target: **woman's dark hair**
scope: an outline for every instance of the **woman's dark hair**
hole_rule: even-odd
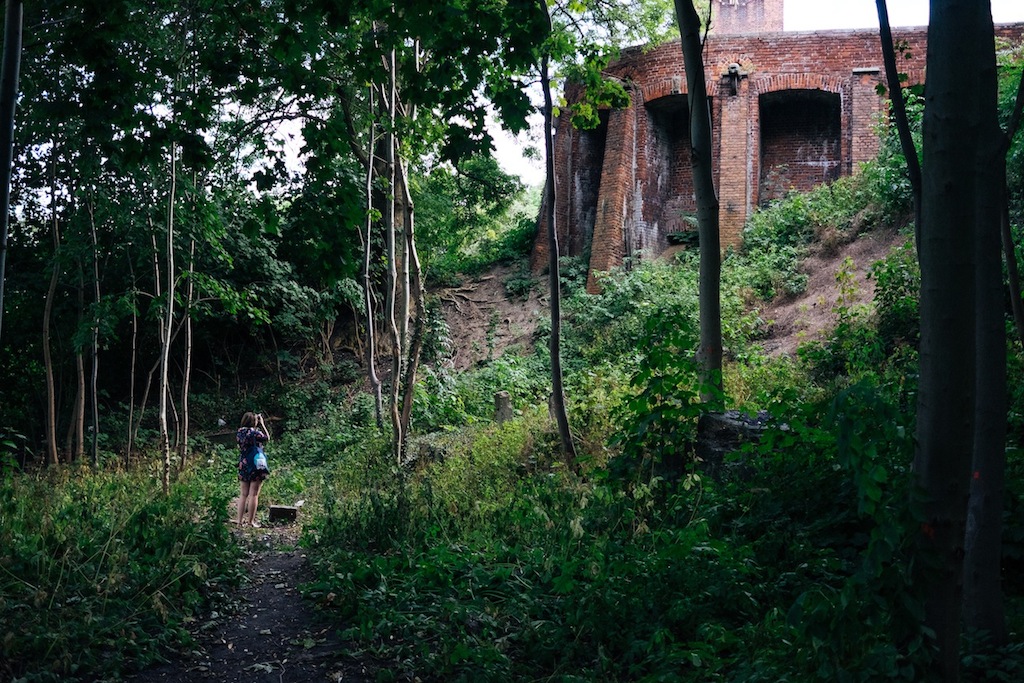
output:
[[[245,412],[242,417],[240,427],[257,427],[257,415],[251,411],[249,412]]]

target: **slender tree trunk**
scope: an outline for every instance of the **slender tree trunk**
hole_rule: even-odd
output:
[[[98,445],[99,423],[98,398],[99,333],[100,297],[99,270],[99,257],[93,197],[89,195],[88,204],[92,250],[94,310],[91,331],[91,367],[90,384],[91,426],[92,430],[90,446],[92,467],[98,467]]]
[[[886,0],[876,0],[876,6],[880,28],[881,49],[894,117],[902,151],[906,161],[912,190],[916,242],[919,248],[921,237],[921,189],[922,185],[921,170],[916,148],[911,133],[900,80],[895,58],[894,45],[888,16]]]
[[[399,159],[398,166],[403,197],[403,210],[406,239],[406,259],[411,276],[412,299],[415,307],[415,320],[406,365],[402,413],[401,417],[403,440],[400,454],[405,455],[410,428],[414,398],[415,383],[424,341],[426,322],[425,297],[421,274],[421,269],[415,242],[414,207],[408,181],[408,176],[404,162]]]
[[[174,217],[176,186],[176,146],[173,142],[170,149],[170,184],[167,208],[166,231],[166,290],[163,332],[161,342],[159,424],[163,463],[162,482],[164,495],[168,494],[170,483],[171,453],[170,436],[168,426],[168,400],[170,391],[169,380],[170,352],[173,324],[175,284],[174,269]]]
[[[8,243],[10,191],[13,155],[14,124],[22,46],[22,28],[23,4],[21,0],[7,0],[5,15],[5,28],[2,67],[0,67],[0,175],[0,238],[0,339],[2,339],[2,325],[4,306],[4,286],[6,275],[6,262]]]
[[[719,201],[715,190],[712,169],[713,158],[711,120],[704,73],[703,44],[700,31],[700,20],[691,0],[676,0],[675,5],[682,45],[687,82],[691,147],[691,162],[697,205],[698,231],[700,246],[699,287],[700,348],[698,356],[702,374],[702,400],[715,407],[721,407],[723,398],[722,371],[722,335],[720,297],[721,253],[719,227]]]
[[[183,470],[186,465],[188,457],[189,411],[189,400],[192,363],[193,337],[192,320],[191,315],[195,291],[193,278],[196,242],[194,238],[190,240],[186,287],[186,299],[183,323],[185,327],[185,344],[181,399],[181,419],[179,429],[178,449],[179,453],[179,466]]]
[[[927,680],[955,683],[959,676],[965,530],[976,429],[982,425],[975,419],[980,406],[992,406],[977,395],[979,390],[999,391],[999,387],[978,387],[977,379],[994,375],[986,359],[979,364],[979,354],[993,351],[987,333],[991,312],[977,310],[990,302],[987,280],[978,271],[991,263],[989,232],[998,229],[998,178],[992,178],[993,138],[997,135],[994,33],[988,4],[954,0],[932,0],[927,55],[928,86],[924,120],[920,258],[922,275],[920,368],[916,450],[913,470],[924,516],[918,537],[920,552],[914,564],[914,581],[925,597],[925,625],[934,632],[937,654]]]
[[[387,168],[389,197],[385,204],[385,225],[387,245],[388,272],[386,310],[386,316],[392,343],[392,356],[390,402],[390,413],[393,432],[393,456],[399,463],[402,454],[401,445],[404,441],[399,405],[399,398],[402,364],[402,340],[396,317],[397,288],[398,284],[396,232],[396,190],[395,135],[397,95],[396,72],[396,55],[393,49],[389,54],[388,65],[389,86],[386,101],[388,120],[388,130],[385,136],[385,163]]]
[[[1001,210],[1001,238],[1006,264],[1009,295],[1013,320],[1019,343],[1024,347],[1024,301],[1018,264],[1015,247],[1013,240],[1007,200],[1005,198]],[[1008,188],[1004,187],[1004,197],[1008,197]]]
[[[544,131],[546,167],[545,204],[547,211],[549,254],[549,276],[551,328],[549,345],[552,385],[552,400],[551,404],[559,431],[561,448],[570,466],[575,468],[577,455],[569,424],[565,400],[560,350],[561,316],[561,303],[558,234],[556,230],[554,152],[552,130],[553,104],[551,94],[548,54],[544,53],[541,58],[540,72],[544,103]],[[549,33],[551,30],[551,17],[545,0],[539,2],[545,15]]]
[[[56,201],[56,143],[52,151],[50,200],[52,215],[51,228],[53,244],[53,264],[43,314],[43,327],[42,332],[43,356],[46,381],[46,435],[48,463],[53,466],[59,465],[56,430],[56,395],[51,347],[51,326],[53,303],[56,292],[60,270],[60,232]]]
[[[374,401],[376,423],[379,429],[383,427],[383,404],[381,382],[376,370],[376,332],[374,302],[371,273],[372,252],[373,200],[373,183],[375,166],[374,153],[376,146],[376,136],[375,125],[371,123],[368,149],[369,153],[366,182],[366,199],[367,203],[365,233],[363,240],[364,259],[363,269],[364,312],[366,320],[366,353],[367,375]],[[369,106],[372,113],[374,107],[373,88],[368,88]]]

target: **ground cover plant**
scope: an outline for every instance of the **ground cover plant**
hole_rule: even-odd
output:
[[[201,476],[183,476],[166,497],[161,493],[159,479],[148,472],[94,472],[78,467],[0,479],[0,647],[3,677],[14,681],[77,681],[116,677],[189,644],[188,624],[209,611],[239,580],[237,545],[231,543],[226,522],[229,497]]]

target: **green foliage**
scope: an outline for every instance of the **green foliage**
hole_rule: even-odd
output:
[[[999,66],[999,112],[1001,124],[1005,130],[1013,112],[1018,89],[1024,69],[1024,48],[1020,45],[998,45],[997,58]],[[1007,155],[1007,183],[1009,191],[1009,204],[1011,223],[1018,225],[1024,224],[1024,140],[1019,132],[1011,142]],[[1016,239],[1015,244],[1020,245],[1022,240]]]
[[[882,143],[876,159],[864,165],[861,173],[872,197],[870,209],[872,220],[882,224],[899,225],[905,223],[913,208],[913,192],[897,129],[894,122],[881,129]],[[925,98],[912,89],[903,89],[903,93],[911,135],[919,156],[922,142],[921,129]]]
[[[488,157],[464,163],[455,175],[443,168],[437,169],[425,180],[418,206],[419,222],[426,234],[422,241],[425,246],[424,267],[429,283],[456,284],[461,274],[476,275],[497,264],[506,265],[521,262],[532,248],[536,234],[540,197],[539,188],[523,188],[519,181],[498,169],[494,160]]]
[[[598,295],[588,295],[582,292],[565,301],[566,322],[564,332],[567,364],[571,367],[574,362],[590,363],[609,358],[619,358],[628,363],[635,360],[638,351],[637,340],[650,337],[645,331],[649,317],[656,316],[662,320],[674,319],[685,329],[695,329],[697,316],[696,273],[692,268],[680,268],[664,263],[641,263],[627,271],[617,272],[601,280],[602,290]]]
[[[833,249],[854,238],[863,227],[863,213],[871,201],[870,189],[860,176],[842,178],[827,185],[822,185],[806,193],[794,193],[753,214],[745,227],[742,254],[747,262],[749,286],[759,298],[769,300],[776,296],[790,296],[804,292],[808,276],[797,271],[799,260],[805,256],[808,245],[815,239],[824,249]]]
[[[685,326],[688,321],[670,315],[663,311],[653,311],[646,321],[642,336],[637,339],[638,347],[645,350],[630,383],[636,393],[625,400],[618,416],[621,430],[613,442],[622,447],[623,459],[644,469],[647,463],[670,463],[680,469],[688,468],[692,460],[692,445],[696,432],[697,419],[703,410],[700,403],[696,364],[693,353],[695,335],[692,329]]]
[[[41,475],[0,478],[0,624],[5,624],[0,648],[15,677],[28,676],[33,680],[100,680],[152,662],[168,649],[190,641],[184,624],[197,617],[238,580],[237,553],[226,526],[228,497],[196,477],[187,477],[173,486],[169,497],[162,496],[158,479],[139,474],[96,473],[76,468]]]
[[[901,346],[916,348],[920,337],[919,320],[919,305],[920,271],[913,241],[909,240],[901,246],[892,251],[887,257],[873,264],[868,274],[875,282],[874,300],[878,333],[888,353]]]
[[[457,427],[494,418],[494,394],[499,391],[509,391],[513,407],[522,408],[542,401],[550,391],[549,378],[543,358],[537,355],[523,356],[507,353],[481,367],[466,372],[454,373],[444,367],[425,367],[417,391],[416,400],[417,410],[414,416],[414,428],[426,432]]]
[[[352,625],[347,634],[398,678],[415,675],[432,680],[520,680],[573,675],[573,680],[773,681],[792,680],[880,680],[916,670],[923,658],[916,600],[904,578],[907,525],[897,513],[906,488],[910,441],[886,395],[859,386],[838,399],[831,409],[808,407],[775,426],[732,467],[737,476],[719,486],[689,478],[671,486],[658,477],[621,483],[601,477],[584,482],[557,470],[528,474],[541,449],[557,446],[536,441],[544,414],[538,411],[501,426],[481,426],[430,441],[431,463],[404,477],[383,479],[361,496],[331,495],[323,516],[306,530],[318,577],[308,592]],[[684,361],[664,357],[667,366],[683,368]]]
[[[876,329],[870,317],[870,309],[862,305],[853,304],[858,286],[852,274],[853,261],[847,258],[834,275],[840,292],[832,312],[835,317],[835,324],[825,341],[816,341],[801,345],[799,356],[810,364],[812,376],[820,381],[827,382],[834,379],[846,381],[860,377],[862,373],[874,371],[884,359],[884,351]]]
[[[479,241],[507,231],[514,201],[523,194],[524,188],[518,179],[502,171],[492,156],[478,155],[461,161],[454,171],[445,166],[434,167],[427,176],[417,180],[413,187],[418,216],[417,233],[424,252],[423,265],[429,270],[435,258],[457,259]]]

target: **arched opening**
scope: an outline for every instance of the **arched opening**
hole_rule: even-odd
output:
[[[761,157],[758,198],[761,205],[782,197],[790,191],[806,191],[820,184],[837,179],[841,171],[841,99],[839,94],[818,90],[783,90],[760,95],[759,103],[760,111]]]
[[[647,181],[643,189],[643,217],[637,233],[642,235],[641,244],[632,245],[637,252],[641,249],[661,251],[673,237],[696,230],[691,220],[696,211],[691,162],[689,124],[689,109],[686,94],[663,97],[646,103],[649,135],[646,141]]]

